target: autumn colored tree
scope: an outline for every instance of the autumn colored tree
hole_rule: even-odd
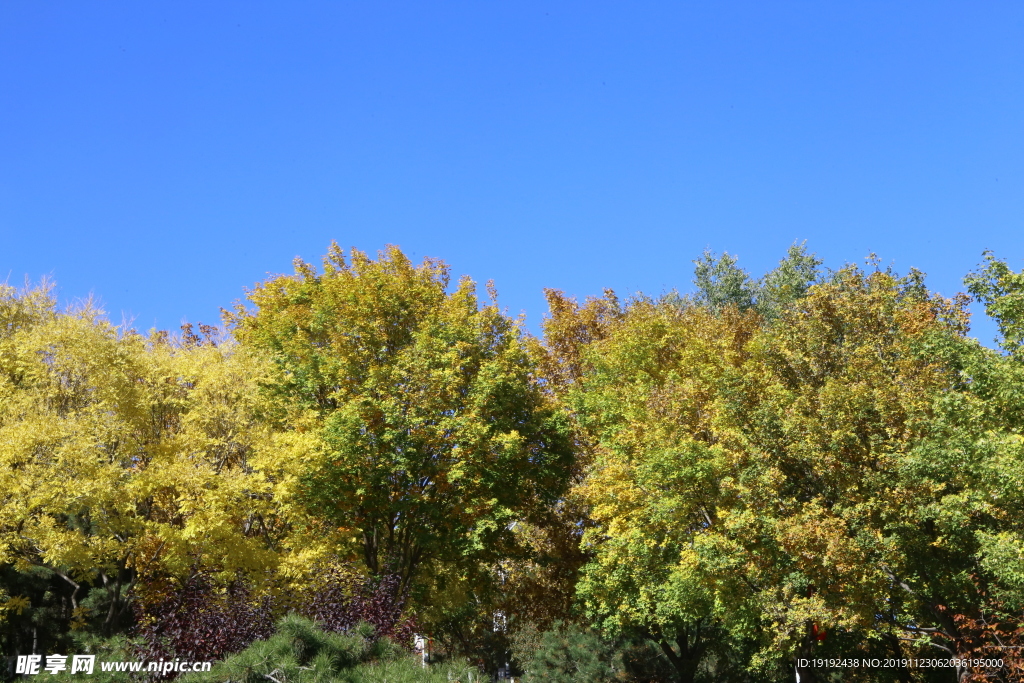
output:
[[[543,324],[544,340],[531,337],[528,342],[545,395],[568,419],[573,455],[568,477],[569,487],[564,496],[529,519],[517,523],[515,552],[508,553],[494,570],[500,573],[499,610],[508,615],[510,633],[523,628],[541,632],[553,627],[553,622],[574,619],[575,592],[581,569],[593,556],[581,543],[584,532],[593,526],[588,505],[580,490],[593,458],[594,444],[565,402],[569,391],[591,368],[584,354],[589,345],[605,337],[611,324],[622,315],[620,303],[609,289],[602,298],[589,298],[581,305],[558,290],[545,290],[550,312]]]
[[[693,680],[703,660],[722,644],[721,621],[709,575],[693,566],[693,544],[707,535],[722,506],[723,482],[730,475],[729,460],[715,438],[716,403],[723,385],[728,385],[745,356],[745,342],[756,329],[757,315],[732,308],[719,317],[706,307],[643,299],[631,301],[623,318],[611,327],[607,337],[588,348],[592,369],[575,390],[575,412],[596,443],[594,463],[582,489],[596,525],[583,539],[596,558],[584,568],[578,591],[588,616],[608,634],[640,635],[657,643],[683,682]]]
[[[281,429],[310,440],[296,467],[303,498],[309,510],[342,529],[350,542],[339,551],[357,555],[371,574],[398,573],[402,591],[414,584],[418,569],[432,562],[438,567],[497,558],[511,538],[513,523],[562,495],[571,459],[563,418],[553,409],[539,387],[518,324],[500,312],[495,302],[480,305],[473,282],[464,277],[450,292],[449,267],[429,258],[417,267],[396,247],[389,247],[375,260],[355,249],[347,256],[333,244],[321,272],[298,260],[295,274],[268,279],[248,294],[254,310],[239,306],[228,318],[243,347],[267,355],[275,371],[265,385]]]
[[[962,520],[971,515],[971,494],[981,454],[970,443],[971,436],[948,422],[953,404],[961,413],[970,407],[970,398],[959,392],[961,377],[933,353],[933,347],[962,342],[966,319],[962,301],[949,301],[928,293],[918,273],[900,279],[888,271],[863,272],[852,268],[815,287],[780,322],[753,338],[740,392],[723,400],[721,442],[737,459],[733,508],[719,526],[722,536],[730,541],[743,582],[728,581],[725,595],[744,596],[746,604],[760,604],[761,621],[771,635],[769,650],[777,654],[789,652],[803,658],[822,647],[857,648],[857,638],[888,645],[891,657],[899,656],[907,622],[930,628],[940,617],[935,607],[971,588],[963,579],[976,545]],[[802,680],[816,680],[815,670],[800,670]]]
[[[580,302],[551,289],[543,339],[531,337],[466,278],[454,283],[443,261],[412,262],[395,246],[374,257],[332,245],[321,270],[297,260],[294,274],[268,278],[226,317],[233,338],[208,326],[146,336],[110,324],[92,303],[60,310],[47,286],[20,290],[0,285],[0,647],[8,654],[53,650],[74,630],[122,631],[133,622],[154,654],[227,653],[267,634],[279,613],[296,610],[337,631],[365,621],[403,641],[415,624],[492,672],[507,662],[511,643],[522,665],[544,644],[532,676],[637,680],[716,681],[822,681],[1016,681],[1024,670],[1024,413],[1024,275],[990,253],[965,285],[1000,326],[999,351],[969,337],[966,295],[944,298],[928,290],[921,272],[901,276],[877,264],[828,271],[801,245],[793,245],[775,270],[755,279],[729,254],[706,253],[695,262],[694,293],[620,299],[612,292]],[[891,658],[932,656],[992,662],[931,671],[904,667],[827,671],[800,661],[845,656]]]
[[[728,474],[721,453],[715,452],[713,432],[716,402],[746,356],[745,345],[765,317],[775,317],[803,294],[818,275],[819,260],[795,245],[776,269],[757,281],[737,267],[734,257],[705,254],[695,268],[696,297],[670,294],[659,301],[639,297],[623,307],[611,291],[580,306],[556,292],[549,292],[550,317],[545,325],[544,368],[554,391],[575,418],[578,460],[587,475],[575,488],[587,518],[577,528],[596,525],[583,545],[584,552],[597,558],[585,568],[579,591],[591,618],[599,619],[607,632],[646,636],[658,644],[684,681],[692,677],[706,658],[724,661],[736,653],[723,651],[721,624],[713,612],[711,597],[692,581],[686,595],[675,582],[682,580],[673,559],[714,513],[719,479]]]
[[[251,383],[260,375],[258,364],[228,345],[173,343],[160,334],[148,338],[112,326],[90,304],[71,311],[59,311],[47,289],[0,289],[0,368],[0,564],[20,573],[38,569],[62,578],[63,622],[95,623],[106,634],[123,628],[132,621],[131,600],[146,575],[185,577],[198,565],[228,578],[241,571],[259,575],[278,564],[287,528],[273,496],[275,484],[258,472],[268,431],[251,410]],[[31,639],[14,646],[23,653]]]
[[[731,648],[765,673],[810,652],[881,652],[893,657],[935,646],[963,655],[969,648],[952,615],[978,612],[977,579],[1013,587],[1007,568],[1019,531],[1009,516],[1019,498],[1003,485],[1019,468],[1005,424],[985,418],[995,406],[978,391],[993,385],[991,355],[966,338],[964,300],[945,300],[928,292],[919,273],[901,279],[889,271],[847,269],[816,285],[769,318],[748,307],[675,297],[636,300],[583,353],[586,369],[572,390],[577,417],[596,441],[596,458],[584,486],[597,527],[585,537],[596,558],[585,567],[579,593],[589,613],[608,630],[637,630],[658,641],[684,681],[710,669],[715,648]],[[800,671],[803,681],[815,680],[815,670]],[[913,677],[909,671],[870,675]]]

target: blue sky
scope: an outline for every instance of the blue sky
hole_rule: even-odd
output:
[[[1017,2],[748,2],[416,2],[11,2],[0,3],[0,280],[53,275],[65,300],[96,293],[114,320],[132,316],[138,328],[176,328],[184,320],[209,322],[267,273],[289,272],[293,256],[317,260],[331,240],[373,252],[393,242],[416,258],[435,256],[482,283],[493,278],[510,313],[525,311],[534,330],[545,310],[541,288],[554,287],[582,297],[611,287],[624,294],[690,288],[693,260],[706,248],[733,253],[756,275],[767,270],[799,239],[834,267],[875,252],[898,269],[922,268],[934,288],[951,295],[986,248],[1024,268],[1024,4]],[[991,324],[975,326],[985,341],[994,334]]]

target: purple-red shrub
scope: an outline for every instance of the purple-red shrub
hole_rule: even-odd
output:
[[[322,582],[308,596],[301,606],[299,612],[312,620],[321,628],[329,631],[346,632],[362,621],[373,625],[377,637],[387,637],[399,644],[408,646],[412,640],[416,622],[403,614],[407,596],[401,587],[400,577],[392,573],[379,578],[367,578],[333,568],[325,571]]]
[[[254,599],[248,586],[242,580],[234,581],[225,592],[218,592],[207,573],[197,572],[182,584],[175,585],[168,581],[162,587],[151,586],[147,598],[136,603],[137,632],[146,641],[139,655],[148,660],[178,658],[195,661],[213,661],[243,649],[256,640],[267,638],[272,634],[276,613],[273,602],[269,597]]]
[[[198,571],[183,583],[167,580],[150,582],[135,606],[137,623],[136,632],[145,641],[138,653],[140,658],[150,661],[173,658],[195,661],[214,661],[244,649],[257,640],[271,637],[275,621],[286,607],[268,596],[255,598],[250,587],[239,578],[225,590],[218,590],[208,573]],[[320,581],[294,606],[299,614],[313,620],[322,630],[344,632],[365,621],[374,627],[376,637],[387,637],[400,644],[410,646],[416,622],[403,614],[406,598],[397,574],[369,579],[333,566],[320,572]]]

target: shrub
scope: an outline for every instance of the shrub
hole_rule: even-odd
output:
[[[245,583],[241,581],[234,582],[226,592],[219,595],[209,575],[198,571],[180,586],[152,592],[149,600],[136,602],[137,632],[144,642],[138,653],[140,659],[150,660],[178,658],[195,661],[212,661],[241,650],[253,642],[270,636],[273,631],[274,607],[269,597],[254,599]]]
[[[324,631],[306,617],[292,614],[279,621],[274,635],[266,640],[256,642],[243,651],[233,655],[214,666],[210,672],[189,674],[180,679],[181,683],[265,683],[276,680],[282,683],[410,683],[478,683],[481,675],[463,663],[449,663],[424,669],[414,656],[390,639],[377,636],[372,626],[363,622],[343,633]]]
[[[530,659],[521,663],[526,672],[524,683],[600,683],[629,680],[623,662],[620,643],[602,638],[595,630],[556,621],[552,629],[540,633],[536,638],[536,649]]]

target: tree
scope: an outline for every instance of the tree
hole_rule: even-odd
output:
[[[596,445],[593,466],[582,489],[596,526],[583,537],[595,559],[584,568],[578,592],[587,614],[609,635],[644,636],[657,644],[671,663],[680,681],[693,681],[707,655],[724,646],[721,611],[717,607],[710,572],[701,572],[692,557],[694,544],[710,532],[727,491],[721,484],[731,472],[727,455],[716,443],[716,401],[746,356],[745,344],[758,325],[758,315],[729,306],[718,314],[707,307],[641,298],[630,303],[622,316],[608,328],[604,338],[590,345],[585,354],[590,369],[569,396],[579,420]]]
[[[336,244],[331,246],[321,274],[308,264],[296,260],[296,273],[261,282],[248,296],[255,310],[239,306],[228,318],[242,346],[269,356],[276,371],[264,387],[282,430],[314,436],[298,465],[301,496],[310,511],[343,530],[350,542],[341,552],[356,550],[370,574],[398,573],[402,591],[414,585],[418,569],[429,562],[447,565],[494,559],[511,538],[512,523],[562,495],[571,458],[564,422],[540,390],[518,326],[492,303],[480,306],[473,282],[465,278],[449,293],[449,268],[432,258],[415,267],[397,247],[388,247],[376,261],[354,249],[347,259]]]
[[[746,271],[737,265],[738,259],[726,252],[720,257],[706,249],[701,258],[695,261],[694,282],[697,288],[696,301],[715,311],[730,306],[735,307],[742,311],[754,307],[757,286]]]
[[[986,266],[978,272],[973,272],[964,279],[970,293],[985,305],[987,314],[997,321],[1002,338],[1000,343],[1007,352],[1020,354],[1024,349],[1024,271],[1017,273],[1013,272],[1004,260],[997,259],[991,251],[985,251]]]
[[[45,288],[18,292],[5,287],[0,296],[0,384],[0,564],[22,573],[41,567],[64,581],[62,619],[96,623],[107,635],[131,623],[131,600],[143,575],[186,577],[198,564],[225,578],[245,570],[257,575],[276,565],[286,529],[273,498],[273,483],[255,469],[256,455],[268,435],[248,405],[249,383],[259,376],[259,365],[229,344],[172,344],[161,334],[149,338],[111,326],[91,304],[72,311],[59,311]],[[27,639],[13,647],[25,652]]]
[[[551,629],[537,634],[534,650],[524,654],[526,673],[524,680],[528,683],[548,682],[553,683],[608,683],[627,679],[622,654],[623,644],[606,640],[593,630],[581,628],[575,625],[555,622]]]
[[[725,251],[720,258],[707,249],[700,259],[694,261],[694,283],[698,289],[693,299],[698,303],[716,312],[731,306],[743,311],[752,308],[769,321],[780,316],[786,308],[805,295],[812,284],[819,280],[822,261],[813,254],[808,254],[804,243],[791,245],[777,267],[756,281],[748,273],[737,265],[739,259]]]
[[[723,396],[718,440],[734,462],[729,510],[712,529],[732,548],[728,554],[742,581],[719,574],[717,596],[757,607],[769,651],[806,657],[812,652],[881,646],[897,658],[907,622],[930,628],[940,616],[935,607],[971,588],[964,580],[974,544],[968,524],[976,490],[972,480],[982,454],[972,446],[972,436],[944,418],[971,407],[970,399],[961,392],[961,376],[934,354],[934,347],[962,343],[966,320],[963,300],[951,301],[928,294],[918,273],[900,279],[891,273],[847,268],[828,282],[816,286],[773,326],[753,337],[738,389]],[[815,670],[801,670],[801,680],[816,680]]]
[[[569,393],[578,419],[595,443],[595,461],[584,486],[597,526],[585,538],[596,558],[584,568],[579,593],[590,615],[607,630],[638,631],[659,642],[683,681],[711,671],[709,653],[730,651],[765,671],[811,653],[866,653],[894,657],[936,646],[962,656],[973,647],[956,622],[983,616],[983,591],[998,588],[1000,601],[1016,594],[1020,525],[1014,521],[1020,495],[1011,491],[1020,472],[1019,437],[1005,431],[1016,389],[1003,361],[966,338],[965,299],[948,300],[929,293],[919,272],[902,278],[888,271],[863,272],[851,267],[816,285],[770,320],[732,304],[717,309],[679,299],[637,299],[583,351],[585,372]],[[871,674],[911,680],[910,671]],[[801,680],[816,680],[817,671],[805,669]]]

